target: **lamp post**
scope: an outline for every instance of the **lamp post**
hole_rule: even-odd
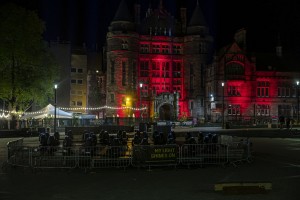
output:
[[[297,81],[296,83],[297,85],[297,89],[296,87],[297,93],[297,126],[299,123],[299,81]]]
[[[141,111],[142,107],[142,91],[143,83],[141,83],[139,84],[140,88],[140,118],[142,121],[142,109]]]
[[[210,122],[214,121],[212,119],[212,111],[213,105],[212,105],[214,101],[214,97],[212,93],[210,96],[211,96],[210,103]]]
[[[223,92],[222,99],[222,126],[223,130],[225,127],[225,123],[224,122],[225,118],[224,113],[225,109],[224,108],[224,82],[222,82],[222,94]]]
[[[57,100],[57,84],[55,84],[54,87],[54,133],[56,133],[56,114]]]

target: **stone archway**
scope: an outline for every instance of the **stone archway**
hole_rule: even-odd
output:
[[[154,103],[154,109],[155,115],[158,119],[159,120],[170,121],[175,119],[173,118],[176,118],[178,111],[177,99],[178,99],[177,95],[170,93],[163,93],[158,96],[156,96]]]
[[[168,121],[172,120],[173,116],[173,110],[174,110],[172,105],[168,104],[162,104],[164,105],[160,106],[159,111],[159,120]]]

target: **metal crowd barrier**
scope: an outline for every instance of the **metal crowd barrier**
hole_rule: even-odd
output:
[[[5,171],[7,166],[7,148],[3,147],[0,147],[0,164],[1,168],[0,169],[0,173],[3,171]]]
[[[239,164],[241,164],[245,162],[250,163],[252,162],[252,144],[249,139],[244,139],[238,142],[236,142],[230,143],[228,146],[228,162],[234,166],[236,167]]]
[[[180,163],[183,165],[187,165],[188,167],[192,165],[199,165],[201,166],[210,164],[219,165],[225,165],[228,161],[227,157],[228,153],[227,145],[219,144],[184,144],[181,149]]]
[[[31,154],[31,165],[34,169],[43,168],[66,168],[68,169],[75,168],[78,162],[78,157],[76,148],[75,150],[74,150],[70,148],[57,147],[53,146],[43,146],[41,147],[36,147],[29,149],[29,153]]]
[[[7,164],[15,166],[26,166],[30,165],[30,157],[27,151],[28,147],[24,146],[23,145],[23,138],[22,138],[11,141],[10,140],[7,144]]]
[[[23,146],[23,138],[19,138],[21,139],[12,140],[14,141],[10,141],[7,143],[8,155],[7,153],[8,158],[16,152]]]
[[[251,142],[241,142],[226,144],[185,144],[181,146],[175,144],[173,145],[136,145],[132,147],[129,147],[125,145],[119,146],[93,146],[89,147],[81,146],[66,148],[58,146],[46,146],[30,147],[13,145],[11,142],[8,148],[8,156],[7,161],[10,165],[17,166],[30,167],[34,169],[53,168],[65,168],[69,169],[78,168],[88,169],[107,168],[118,168],[137,167],[172,166],[176,167],[180,165],[189,167],[195,165],[219,165],[232,164],[236,166],[240,163],[247,161],[248,162],[252,161],[251,152]]]
[[[23,146],[19,146],[18,149],[18,151],[7,153],[11,155],[8,158],[7,163],[13,166],[17,166],[24,167],[31,166],[31,159],[32,161],[31,150],[30,152],[31,148],[29,147]]]
[[[125,168],[130,166],[132,157],[131,152],[132,152],[131,148],[123,145],[121,146],[104,146],[96,147],[95,152],[96,150],[96,154],[92,156],[91,163],[91,168]]]

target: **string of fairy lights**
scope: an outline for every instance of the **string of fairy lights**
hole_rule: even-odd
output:
[[[135,111],[145,110],[148,108],[146,107],[138,108],[125,106],[119,107],[105,106],[101,106],[103,107],[78,107],[74,108],[68,107],[58,107],[57,109],[68,111],[88,110],[93,110],[91,111],[107,109],[116,110],[125,110],[127,109]],[[9,111],[1,109],[0,110],[0,118],[7,118],[11,115],[9,114],[27,115],[40,114],[45,114],[47,113],[47,109],[39,110],[41,111],[29,112],[23,112]]]

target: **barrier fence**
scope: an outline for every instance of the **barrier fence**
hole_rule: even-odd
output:
[[[29,167],[35,169],[60,168],[71,169],[79,168],[86,169],[109,168],[147,167],[170,166],[176,167],[180,166],[184,167],[210,165],[222,165],[231,164],[234,166],[246,162],[250,163],[252,160],[251,153],[252,145],[248,140],[226,144],[184,144],[180,146],[176,144],[164,145],[141,145],[129,146],[125,145],[117,146],[92,146],[86,147],[81,145],[67,148],[58,146],[39,146],[35,147],[23,145],[23,139],[12,141],[7,144],[7,158],[6,163],[13,166]]]
[[[169,144],[171,145],[138,145],[133,147],[132,156],[132,166],[137,167],[142,167],[161,166],[177,166],[180,162],[180,148],[179,146],[174,144]]]
[[[228,157],[230,157],[228,154],[228,145],[218,144],[186,144],[182,146],[181,157],[181,163],[188,166],[195,165],[199,165],[201,166],[205,164],[221,165],[225,165],[228,161]]]

